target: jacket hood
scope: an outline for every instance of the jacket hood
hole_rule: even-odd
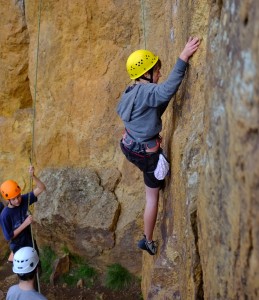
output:
[[[133,107],[134,103],[136,97],[138,92],[141,85],[139,84],[140,85],[135,84],[127,88],[123,94],[120,101],[117,106],[117,112],[118,114],[124,122],[129,122],[130,120]]]

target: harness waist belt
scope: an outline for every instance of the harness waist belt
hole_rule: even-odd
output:
[[[147,141],[143,142],[138,142],[133,139],[126,130],[125,132],[122,139],[122,141],[123,145],[131,151],[136,152],[157,152],[157,151],[160,147],[161,142],[161,138],[159,135]]]

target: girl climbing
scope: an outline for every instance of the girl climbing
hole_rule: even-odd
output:
[[[146,195],[146,202],[144,214],[144,238],[138,242],[138,248],[145,250],[151,255],[155,255],[157,251],[157,246],[153,239],[153,232],[155,225],[158,211],[159,189],[163,186],[164,180],[160,180],[155,177],[154,172],[157,166],[159,155],[162,151],[160,146],[161,140],[159,134],[162,129],[162,122],[161,117],[168,105],[170,100],[177,91],[184,77],[189,58],[193,55],[198,48],[199,44],[199,39],[190,37],[166,81],[161,84],[157,84],[161,75],[160,70],[161,66],[161,62],[159,58],[151,52],[147,50],[138,50],[134,52],[129,56],[126,64],[129,77],[136,82],[127,88],[123,94],[117,108],[117,112],[124,123],[125,127],[125,132],[121,141],[121,150],[129,161],[134,164],[143,172]]]

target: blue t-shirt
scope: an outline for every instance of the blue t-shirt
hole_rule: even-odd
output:
[[[9,208],[8,206],[4,208],[1,214],[0,220],[3,233],[6,240],[10,242],[10,249],[15,253],[19,249],[23,247],[28,246],[33,247],[32,238],[31,233],[30,226],[27,226],[14,240],[13,238],[14,230],[16,229],[24,222],[28,215],[28,200],[30,194],[30,205],[37,201],[37,197],[35,197],[34,192],[29,193],[21,196],[22,198],[20,206]]]
[[[46,300],[48,299],[41,294],[34,290],[23,290],[18,286],[20,285],[14,285],[9,288],[7,295],[6,300]]]

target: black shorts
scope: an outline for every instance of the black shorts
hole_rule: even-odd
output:
[[[164,184],[164,180],[158,180],[154,175],[154,171],[156,168],[161,151],[156,151],[158,152],[150,154],[148,153],[142,153],[130,151],[121,141],[120,144],[121,149],[123,153],[126,157],[128,161],[129,161],[138,167],[143,173],[144,181],[145,185],[151,188],[162,188]]]

